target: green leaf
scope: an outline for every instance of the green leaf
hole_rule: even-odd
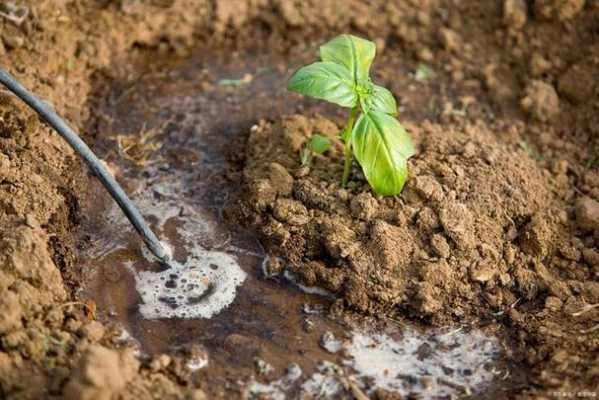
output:
[[[361,115],[356,123],[352,132],[352,144],[354,155],[360,164],[368,182],[376,193],[380,195],[395,195],[400,193],[408,176],[407,159],[416,152],[411,140],[403,126],[393,117],[381,112],[371,111]]]
[[[333,39],[320,47],[320,56],[323,61],[333,62],[346,67],[351,72],[352,81],[356,84],[362,81],[367,81],[369,78],[369,71],[376,53],[376,46],[373,42],[348,34],[342,34]]]
[[[310,142],[310,147],[313,152],[317,154],[322,154],[327,151],[330,147],[331,146],[331,142],[329,138],[321,135],[319,134],[314,134],[311,139]]]
[[[369,112],[370,110],[385,113],[394,116],[398,115],[397,109],[397,105],[394,97],[389,90],[381,86],[374,85],[371,93],[363,97],[362,106],[365,112]]]
[[[288,90],[320,99],[326,100],[344,107],[353,107],[357,101],[357,95],[354,89],[352,78],[348,70],[342,66],[332,62],[317,62],[301,68],[294,73],[289,80],[288,85]]]
[[[308,142],[304,145],[300,151],[300,162],[302,166],[310,166],[312,160],[313,154],[323,154],[329,149],[331,145],[331,141],[329,138],[319,134],[314,134]]]

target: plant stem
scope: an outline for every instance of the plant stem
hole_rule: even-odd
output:
[[[356,117],[359,111],[359,105],[357,105],[351,109],[346,126],[344,131],[343,138],[345,142],[344,151],[344,170],[342,178],[341,186],[345,187],[349,178],[353,158],[351,144],[351,134]]]

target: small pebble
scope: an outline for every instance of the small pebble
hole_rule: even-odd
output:
[[[6,36],[8,35],[2,37],[3,41],[7,48],[11,49],[15,49],[20,48],[24,46],[25,42],[24,38],[23,38],[19,36]]]
[[[330,353],[335,353],[339,352],[342,348],[342,342],[336,338],[332,332],[328,331],[323,334],[320,344],[323,348]]]

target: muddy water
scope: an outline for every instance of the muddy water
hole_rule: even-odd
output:
[[[98,137],[95,146],[151,222],[158,235],[171,247],[176,261],[170,270],[153,261],[122,215],[97,184],[86,207],[89,211],[86,232],[90,244],[81,253],[81,265],[87,276],[82,295],[96,302],[102,318],[119,323],[125,336],[138,343],[143,353],[157,354],[195,345],[188,367],[201,379],[213,382],[206,390],[213,394],[232,392],[245,397],[292,398],[304,392],[320,398],[347,397],[351,391],[368,393],[377,388],[404,394],[421,393],[426,397],[440,397],[482,390],[508,372],[497,360],[501,357],[499,340],[483,332],[447,331],[425,333],[388,323],[371,324],[333,320],[325,314],[333,298],[301,289],[284,277],[265,277],[262,268],[267,258],[258,241],[250,233],[224,222],[222,212],[235,193],[238,167],[233,151],[258,120],[296,111],[314,112],[315,103],[290,97],[283,88],[289,65],[273,57],[210,56],[199,54],[190,61],[150,69],[115,83],[104,95],[97,120]],[[329,108],[320,108],[320,112],[339,112]]]

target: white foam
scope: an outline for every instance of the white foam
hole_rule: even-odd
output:
[[[333,363],[325,361],[319,365],[319,372],[314,373],[310,378],[302,384],[301,389],[303,393],[313,397],[313,398],[326,399],[331,398],[343,390],[343,385],[339,379],[339,373],[341,373],[340,367]]]
[[[194,199],[188,192],[193,189],[189,182],[198,181],[194,173],[177,170],[164,171],[153,165],[148,167],[145,172],[151,177],[132,194],[132,198],[144,216],[151,220],[155,221],[153,227],[158,232],[163,231],[166,223],[172,220],[180,220],[184,226],[176,231],[185,239],[189,239],[214,236],[217,223],[207,218],[203,209],[194,203]],[[114,235],[106,239],[112,246],[101,242],[99,248],[107,249],[102,253],[106,254],[114,250],[114,244],[126,242],[131,233],[130,224],[120,209],[116,204],[113,204],[104,216]]]
[[[500,353],[500,346],[496,338],[486,336],[480,331],[454,333],[450,335],[426,335],[413,330],[404,330],[402,339],[396,340],[384,334],[368,334],[360,332],[354,333],[351,343],[346,350],[351,359],[345,364],[357,372],[358,379],[363,382],[368,381],[371,388],[380,388],[406,396],[410,393],[419,393],[425,398],[431,398],[458,395],[470,389],[479,390],[496,376],[496,371],[489,367],[489,363]]]
[[[288,366],[286,375],[279,379],[266,384],[258,382],[253,377],[248,383],[244,390],[243,397],[244,399],[265,398],[272,400],[287,400],[287,395],[286,394],[301,377],[303,373],[300,366],[294,363],[293,363]]]
[[[330,353],[336,353],[340,351],[343,347],[343,342],[335,337],[333,333],[328,331],[323,334],[320,343],[322,347]]]
[[[127,342],[133,339],[131,335],[124,327],[120,327],[121,329],[121,333],[117,336],[115,338],[116,341],[119,342]]]
[[[236,259],[228,253],[196,249],[186,263],[171,262],[171,268],[160,272],[148,271],[133,272],[136,282],[136,288],[142,299],[139,309],[142,316],[147,319],[178,318],[210,318],[229,306],[235,299],[237,287],[243,283],[246,278],[246,274],[239,266]]]
[[[286,392],[287,388],[280,386],[280,381],[272,382],[268,384],[264,384],[253,380],[249,382],[249,383],[245,389],[243,399],[261,399],[263,398],[271,400],[287,400]]]
[[[143,214],[155,222],[153,226],[157,233],[165,232],[166,224],[173,221],[178,236],[183,244],[187,258],[183,264],[175,261],[170,262],[171,268],[163,271],[137,271],[130,265],[126,266],[135,277],[135,287],[142,300],[138,310],[145,319],[185,318],[210,318],[222,311],[234,301],[238,287],[246,280],[246,274],[241,268],[235,256],[229,253],[246,255],[245,250],[237,247],[233,248],[226,242],[218,239],[218,222],[211,211],[206,210],[197,200],[197,195],[206,189],[196,169],[174,170],[155,164],[146,167],[147,180],[144,185],[140,185],[133,198]],[[131,234],[131,229],[128,222],[119,208],[114,204],[107,213],[106,218],[114,235],[106,239],[113,246],[107,246],[108,243],[100,243],[100,247],[106,246],[104,252],[98,252],[97,256],[102,256],[114,250],[114,243],[126,243]],[[147,260],[156,261],[154,256],[143,245],[142,253]],[[202,244],[207,243],[218,243],[215,249],[206,249]],[[172,246],[163,241],[166,248],[172,253]]]
[[[482,391],[500,372],[491,366],[501,351],[501,347],[497,338],[487,336],[481,331],[455,331],[450,334],[430,333],[423,333],[410,329],[406,329],[400,332],[394,331],[394,338],[384,333],[371,333],[363,331],[353,331],[351,340],[342,342],[343,359],[340,365],[325,361],[320,363],[316,372],[306,379],[301,380],[301,371],[293,373],[289,371],[286,377],[264,384],[251,380],[246,388],[246,398],[257,398],[252,396],[268,396],[274,400],[290,398],[289,394],[299,389],[302,397],[321,399],[336,398],[344,398],[349,395],[348,382],[352,382],[367,395],[372,395],[378,388],[409,398],[413,396],[423,399],[453,398]]]

